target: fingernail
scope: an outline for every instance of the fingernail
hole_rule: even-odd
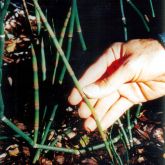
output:
[[[92,84],[88,86],[87,85],[84,89],[83,87],[83,92],[90,98],[95,98],[99,95],[100,89],[98,85]]]

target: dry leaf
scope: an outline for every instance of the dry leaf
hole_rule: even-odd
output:
[[[14,40],[12,40],[12,42],[8,44],[7,43],[6,50],[8,53],[14,52],[14,51],[16,48],[16,41]]]
[[[10,145],[9,148],[8,146],[6,150],[7,150],[10,156],[16,157],[19,153],[20,152],[17,144],[13,144],[15,145]]]

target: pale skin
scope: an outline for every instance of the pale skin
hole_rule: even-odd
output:
[[[105,130],[111,126],[118,119],[131,107],[134,105],[158,98],[165,95],[165,50],[163,46],[156,40],[152,39],[136,39],[125,43],[119,42],[112,45],[88,68],[82,76],[79,81],[84,93],[88,97],[90,102],[94,108],[97,116],[100,122],[103,129]],[[80,117],[85,119],[84,124],[84,128],[88,131],[94,131],[97,127],[95,121],[92,116],[90,111],[76,88],[73,88],[72,92],[68,98],[70,104],[75,105],[79,105],[78,113]]]

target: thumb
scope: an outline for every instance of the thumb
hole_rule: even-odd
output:
[[[118,89],[121,85],[132,80],[134,74],[132,69],[131,71],[127,66],[128,65],[123,65],[121,66],[109,76],[103,79],[84,87],[83,90],[83,91],[87,96],[89,98],[101,98],[110,94],[114,91]]]

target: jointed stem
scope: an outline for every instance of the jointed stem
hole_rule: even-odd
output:
[[[76,19],[77,33],[78,31],[80,41],[82,48],[84,51],[87,50],[86,43],[85,45],[84,37],[83,37],[80,23],[78,10],[77,1],[76,2],[76,6],[75,10],[76,14]]]
[[[46,79],[46,63],[45,52],[44,41],[42,37],[41,42],[41,60],[42,74],[42,80],[45,81]]]
[[[35,8],[35,13],[37,24],[37,34],[40,35],[41,27],[41,23],[39,14],[37,10]]]
[[[39,101],[39,84],[38,75],[38,71],[37,60],[35,52],[33,45],[31,45],[32,49],[31,47],[32,56],[32,60],[33,74],[34,91],[34,107],[35,111],[34,122],[34,144],[38,143],[37,142],[38,137],[39,125],[39,106],[40,108]]]
[[[75,16],[76,12],[75,14],[76,4],[76,0],[73,0],[72,4],[71,15],[69,28],[68,37],[68,42],[66,54],[66,59],[69,61],[71,53],[71,51],[73,36],[74,28]],[[61,72],[59,80],[59,83],[62,84],[65,74],[66,70],[66,66],[64,65]]]
[[[2,80],[2,62],[3,64],[2,58],[4,51],[5,33],[4,35],[4,19],[7,12],[8,7],[10,2],[10,0],[5,0],[4,3],[4,4],[0,11],[0,118],[2,118],[4,114],[4,104],[2,94],[2,88],[1,90],[2,86],[1,84]]]
[[[65,20],[64,23],[63,27],[61,31],[59,42],[59,43],[62,48],[64,38],[65,36],[66,28],[67,28],[71,13],[71,8],[70,8],[67,15]],[[53,74],[52,83],[53,85],[55,83],[56,73],[57,73],[57,69],[59,62],[59,58],[60,56],[58,51],[57,50],[56,56],[54,70]]]
[[[138,14],[142,21],[145,27],[148,32],[150,31],[150,29],[144,17],[140,11],[136,6],[131,0],[127,0],[127,1],[136,12]]]
[[[130,114],[130,110],[127,110],[126,114],[127,118],[128,131],[129,135],[129,139],[131,147],[133,147],[133,139],[132,135],[131,122]]]
[[[125,141],[127,145],[128,149],[130,149],[130,144],[125,130],[123,126],[123,124],[122,124],[120,119],[117,120],[122,133]]]
[[[114,157],[116,159],[116,163],[117,161],[119,165],[123,165],[123,163],[120,157],[115,148],[113,140],[111,136],[113,128],[113,126],[112,126],[109,137],[110,139],[110,146],[111,146]]]
[[[124,11],[123,0],[120,0],[120,6],[122,18],[123,27],[124,33],[124,38],[126,42],[128,39],[127,26],[126,19]]]
[[[33,146],[34,144],[33,140],[26,134],[22,131],[16,126],[8,119],[4,116],[2,119],[3,122],[11,128],[23,138],[31,145]]]
[[[112,160],[112,155],[109,147],[109,143],[108,145],[106,134],[104,133],[97,116],[94,109],[91,105],[89,101],[85,95],[84,94],[80,85],[79,84],[79,83],[70,65],[67,60],[63,51],[61,48],[61,47],[58,42],[56,36],[54,34],[52,29],[47,21],[47,20],[42,11],[36,0],[33,0],[34,5],[37,10],[39,13],[45,27],[48,31],[48,32],[51,37],[53,41],[54,45],[57,49],[66,67],[68,72],[72,79],[76,87],[84,100],[91,111],[92,114],[96,122],[98,129],[103,140],[105,144],[107,150]]]
[[[56,112],[56,111],[58,107],[58,105],[55,105],[52,112],[50,119],[44,132],[44,134],[42,138],[41,144],[42,146],[45,142],[50,129],[52,122],[54,119]],[[38,149],[34,157],[33,163],[37,163],[36,162],[39,158],[40,154],[42,150],[43,149]]]

